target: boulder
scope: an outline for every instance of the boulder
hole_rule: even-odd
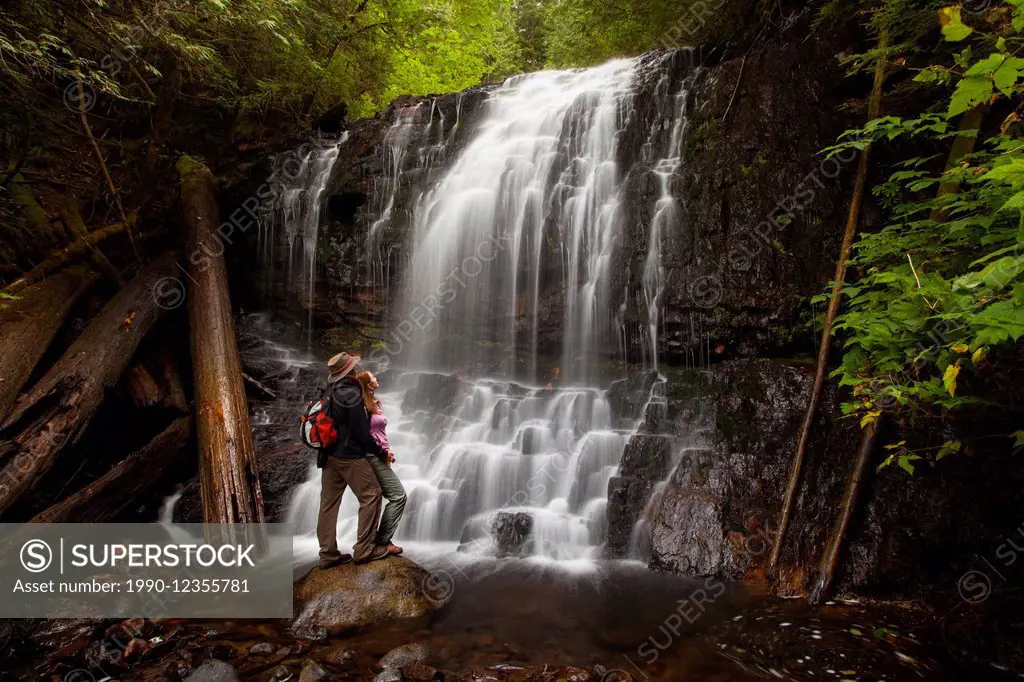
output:
[[[497,552],[499,557],[512,556],[521,556],[529,551],[530,541],[534,520],[529,513],[521,511],[500,511],[495,516],[491,525],[491,532]]]
[[[430,652],[428,647],[419,643],[411,643],[394,648],[381,658],[378,664],[383,668],[402,668],[411,664],[424,662],[430,657]]]
[[[352,563],[325,570],[315,569],[294,585],[295,615],[292,629],[324,628],[330,635],[338,634],[371,624],[394,619],[423,617],[435,611],[441,606],[424,592],[424,585],[429,583],[431,574],[412,562],[401,557],[391,557],[382,560],[360,565]]]
[[[322,682],[330,677],[328,672],[321,666],[312,660],[307,660],[304,664],[299,677],[299,682]]]
[[[240,679],[237,672],[230,664],[220,661],[207,661],[194,670],[186,679],[185,682],[238,682]]]

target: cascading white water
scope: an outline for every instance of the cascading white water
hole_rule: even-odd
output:
[[[307,328],[311,329],[316,276],[316,252],[325,201],[324,194],[341,149],[349,136],[346,131],[338,141],[308,151],[299,157],[286,156],[281,162],[277,173],[284,181],[268,219],[260,222],[259,251],[265,270],[272,272],[276,250],[285,248],[288,282],[301,281],[305,286],[307,313]]]
[[[634,85],[640,60],[617,60],[593,69],[544,72],[515,77],[490,93],[464,147],[439,176],[419,173],[440,161],[459,124],[448,130],[436,103],[400,109],[384,139],[385,179],[376,189],[377,217],[367,234],[372,284],[378,283],[382,233],[392,225],[404,171],[428,178],[411,196],[411,253],[399,305],[423,332],[393,354],[402,369],[382,372],[380,397],[388,417],[396,469],[410,497],[397,539],[416,550],[450,552],[458,546],[470,555],[507,550],[494,536],[503,518],[526,524],[526,541],[514,552],[537,558],[568,560],[594,557],[607,534],[607,489],[627,442],[638,430],[646,406],[633,416],[615,415],[595,365],[614,333],[610,312],[620,306],[609,285],[614,253],[622,237],[625,172],[618,165],[629,152],[620,148],[621,138],[636,113]],[[678,226],[679,206],[670,182],[680,165],[686,88],[674,95],[655,93],[667,102],[657,129],[647,135],[660,156],[647,160],[661,188],[649,227],[648,250],[640,281],[652,339],[656,337],[662,287],[661,243]],[[314,471],[294,496],[288,519],[312,553],[319,496],[319,477]],[[561,352],[544,354],[538,343],[540,309],[553,277],[560,281],[555,314],[562,318]],[[339,536],[344,545],[354,541],[356,501],[347,495],[340,515]],[[538,386],[539,362],[552,363],[552,384]],[[426,308],[433,315],[425,325],[415,315]],[[649,358],[656,368],[657,344],[653,340]]]
[[[414,227],[405,301],[407,314],[419,307],[430,307],[439,320],[403,356],[403,361],[417,368],[457,368],[464,364],[467,346],[450,342],[454,337],[475,346],[481,357],[499,355],[505,372],[513,374],[513,361],[518,355],[530,359],[530,377],[536,372],[538,319],[546,250],[555,252],[565,286],[561,303],[564,319],[562,361],[567,379],[589,381],[596,348],[610,335],[605,312],[610,305],[606,278],[616,233],[621,177],[616,161],[618,134],[632,112],[632,83],[636,60],[618,60],[589,70],[540,72],[512,78],[488,97],[483,118],[472,139],[442,179],[420,197],[414,209]],[[440,292],[445,282],[457,290],[452,298]]]
[[[682,89],[675,95],[672,118],[672,132],[664,149],[653,170],[658,179],[660,194],[655,207],[648,234],[648,249],[641,278],[648,318],[647,341],[647,353],[644,359],[656,372],[658,368],[658,329],[664,285],[664,270],[662,262],[662,240],[677,226],[682,214],[679,203],[671,191],[671,181],[682,162],[682,141],[688,122],[686,108],[688,100],[687,86],[693,76],[684,80]]]

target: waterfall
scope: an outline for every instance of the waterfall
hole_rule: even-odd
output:
[[[288,283],[301,283],[300,296],[304,297],[307,310],[307,330],[311,330],[315,296],[316,270],[316,253],[325,199],[324,194],[341,149],[349,136],[346,131],[337,141],[300,148],[299,152],[283,156],[277,160],[274,176],[275,201],[268,218],[259,222],[259,251],[265,275],[272,284],[274,268],[280,255],[283,251]]]
[[[444,176],[416,202],[404,314],[408,317],[425,308],[435,320],[403,356],[403,364],[423,368],[461,368],[471,362],[515,375],[517,357],[526,358],[529,372],[536,371],[543,271],[555,261],[565,286],[562,295],[563,338],[561,363],[567,379],[583,382],[591,377],[594,350],[609,336],[606,311],[612,306],[606,279],[615,241],[622,175],[616,161],[618,136],[632,112],[632,78],[637,60],[617,60],[593,69],[534,73],[510,79],[487,99],[483,119],[471,140]]]
[[[662,262],[662,241],[678,224],[681,214],[681,208],[671,189],[671,182],[682,162],[682,142],[687,124],[686,108],[688,100],[687,86],[693,78],[689,76],[675,97],[672,115],[672,131],[662,155],[655,163],[653,172],[658,179],[659,193],[648,233],[648,249],[642,272],[642,284],[648,323],[646,338],[647,351],[644,358],[656,372],[658,368],[658,329],[664,283],[664,270]]]
[[[645,369],[658,369],[657,337],[664,281],[662,245],[679,227],[682,206],[672,182],[681,166],[688,96],[686,80],[669,71],[672,53],[653,60],[625,59],[586,69],[525,74],[481,94],[471,118],[463,122],[461,95],[454,110],[431,99],[396,108],[382,141],[383,173],[374,186],[365,252],[368,277],[375,290],[388,289],[392,249],[405,250],[402,280],[392,299],[396,325],[384,353],[370,353],[367,362],[377,369],[398,474],[410,497],[397,539],[414,551],[452,552],[458,549],[469,556],[518,555],[540,560],[587,560],[598,557],[607,533],[607,491],[629,439],[639,432],[652,401],[664,402],[664,378],[644,378],[650,392],[644,405],[625,407],[613,395],[608,380],[623,373],[605,366],[620,338],[622,316],[632,298],[645,318]],[[314,471],[294,494],[288,518],[297,531],[297,546],[314,551],[320,476]],[[624,248],[629,211],[637,207],[630,181],[647,176],[654,181],[642,251],[632,264]],[[284,225],[306,225],[308,211],[289,223],[290,207],[315,195],[319,170],[329,166],[326,156],[306,160],[305,184],[282,198]],[[355,537],[356,502],[350,494],[344,501],[337,530],[343,545]],[[638,109],[638,93],[656,98],[657,111]],[[636,156],[635,142],[643,142],[642,159]]]

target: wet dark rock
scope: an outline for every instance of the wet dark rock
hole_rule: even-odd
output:
[[[268,642],[262,642],[254,645],[249,648],[248,653],[254,656],[269,656],[275,653],[275,646]]]
[[[322,682],[330,677],[329,673],[322,667],[314,661],[307,660],[303,665],[299,678],[299,682]]]
[[[143,639],[136,638],[129,641],[123,652],[123,657],[126,662],[132,662],[139,659],[149,648],[149,643]]]
[[[334,134],[339,133],[345,126],[345,122],[348,112],[348,107],[347,103],[343,102],[326,111],[313,121],[312,127],[325,133]]]
[[[532,515],[527,512],[517,511],[519,512],[500,511],[495,515],[490,528],[498,556],[502,557],[511,556],[521,556],[528,551],[534,522]]]
[[[320,654],[318,659],[327,664],[342,666],[350,664],[356,660],[357,653],[354,649],[344,646],[339,646]]]
[[[298,442],[290,442],[268,450],[257,450],[257,465],[263,497],[267,523],[281,523],[285,521],[292,492],[296,487],[307,479],[313,458],[312,451]],[[199,489],[198,479],[194,479],[185,488],[174,509],[174,520],[179,523],[202,523],[202,508]],[[293,434],[296,441],[299,433],[296,427]]]
[[[347,564],[324,571],[316,569],[294,585],[295,617],[293,628],[322,627],[330,634],[337,634],[370,624],[393,619],[422,617],[434,611],[441,606],[427,596],[422,588],[431,575],[412,562],[401,557],[392,557],[362,565]]]
[[[271,671],[269,678],[274,682],[285,682],[294,679],[294,672],[284,665],[279,665]]]
[[[438,678],[438,673],[437,669],[424,663],[416,662],[401,667],[400,670],[402,679],[411,682],[429,682]],[[444,679],[442,675],[439,679]]]
[[[420,409],[442,414],[449,413],[457,406],[456,399],[460,394],[460,390],[465,384],[454,375],[440,374],[420,374],[416,387],[405,394],[402,405],[403,411]]]
[[[430,656],[430,651],[428,647],[419,643],[411,643],[394,648],[382,657],[377,664],[384,668],[402,668],[409,665],[426,661]]]
[[[194,670],[186,679],[185,682],[236,682],[240,679],[234,667],[227,663],[220,661],[207,661]]]
[[[292,624],[291,633],[295,636],[300,638],[293,649],[294,655],[300,655],[308,650],[312,641],[320,642],[328,640],[328,631],[323,627],[314,623],[303,623],[301,624]]]

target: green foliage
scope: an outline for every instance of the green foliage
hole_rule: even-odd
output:
[[[225,104],[251,110],[273,105],[303,112],[322,110],[344,99],[359,113],[372,113],[397,95],[452,91],[518,71],[521,59],[511,6],[506,0],[231,0],[158,0],[154,3],[125,0],[79,0],[61,8],[41,0],[24,0],[0,15],[0,76],[21,87],[34,87],[43,79],[63,85],[79,79],[102,96],[153,104],[160,80],[174,69],[182,74],[185,88],[192,87]]]
[[[941,168],[946,154],[906,157],[874,191],[887,213],[887,224],[879,231],[860,236],[852,264],[863,273],[855,288],[848,288],[845,308],[834,329],[844,340],[844,357],[834,375],[854,393],[844,412],[870,421],[884,409],[914,416],[931,413],[951,415],[978,407],[997,410],[1001,407],[978,390],[1004,363],[1013,361],[1024,332],[1024,133],[1014,112],[1024,96],[1024,60],[1015,56],[1024,45],[1018,15],[1024,0],[1014,0],[1007,5],[995,5],[984,18],[963,16],[959,7],[934,8],[933,21],[948,45],[959,44],[956,49],[921,55],[929,60],[916,70],[915,86],[933,90],[919,94],[921,103],[938,102],[915,118],[881,117],[843,135],[829,153],[872,145],[895,144],[897,149],[951,149],[971,152],[954,155],[948,168]],[[1010,113],[996,132],[978,140],[979,130],[967,123],[981,118],[973,115],[995,109]],[[883,465],[895,463],[910,474],[921,454],[908,452],[902,443],[895,446]],[[962,449],[959,442],[949,441],[927,453],[939,460]],[[902,15],[892,15],[897,26]]]

